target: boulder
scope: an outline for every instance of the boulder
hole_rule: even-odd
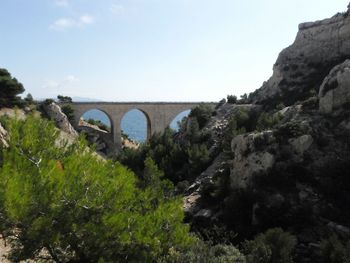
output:
[[[313,142],[314,141],[312,136],[310,135],[302,135],[298,137],[290,139],[289,142],[297,153],[302,154],[307,150],[309,149]]]
[[[234,157],[232,163],[231,176],[231,186],[233,189],[240,188],[245,188],[249,186],[252,178],[254,175],[263,174],[267,172],[271,168],[272,168],[275,162],[275,156],[268,151],[268,145],[271,145],[274,141],[274,137],[272,131],[265,131],[260,133],[253,133],[246,135],[239,135],[234,138],[231,143],[231,147]]]
[[[49,116],[52,120],[54,120],[57,126],[63,131],[75,137],[79,136],[78,135],[78,134],[70,123],[67,117],[62,111],[60,107],[60,106],[53,102],[53,103],[44,106],[45,111]]]
[[[346,60],[346,61],[336,66],[331,70],[329,74],[324,80],[320,88],[319,95],[319,111],[325,114],[329,114],[341,108],[350,104],[350,60]]]

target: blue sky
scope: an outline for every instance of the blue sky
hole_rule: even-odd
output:
[[[345,11],[348,1],[342,0],[239,0],[53,0],[1,0],[0,17],[0,67],[6,68],[25,85],[26,91],[31,93],[35,98],[54,97],[58,94],[93,98],[111,101],[217,101],[229,94],[239,95],[253,91],[272,75],[272,67],[280,51],[294,41],[299,23],[327,18],[338,12]]]

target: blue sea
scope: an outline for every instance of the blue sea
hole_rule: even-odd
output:
[[[140,110],[134,109],[127,112],[124,116],[121,122],[121,127],[122,131],[126,134],[132,139],[139,142],[145,142],[147,135],[147,120],[144,114]],[[103,123],[110,127],[110,122],[108,116],[103,112],[99,110],[95,109],[87,112],[81,117],[86,120],[89,119],[99,120]],[[171,123],[169,127],[176,131],[179,129],[178,122],[180,121],[190,113],[190,109],[177,115]]]

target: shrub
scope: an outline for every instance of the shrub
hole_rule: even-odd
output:
[[[194,240],[188,233],[188,228],[183,222],[182,200],[178,198],[163,197],[161,186],[156,188],[146,186],[142,188],[137,187],[138,182],[133,173],[116,162],[101,160],[86,147],[86,142],[81,139],[69,145],[61,141],[61,147],[57,148],[59,132],[52,122],[30,116],[23,120],[7,120],[4,124],[11,136],[9,149],[3,149],[3,164],[0,170],[0,231],[5,232],[13,247],[11,259],[16,262],[31,258],[36,258],[42,249],[46,250],[55,262],[153,262],[162,255],[166,255],[170,249],[183,250]],[[153,176],[152,183],[157,180]]]
[[[258,119],[256,127],[257,131],[262,131],[273,128],[275,126],[281,121],[282,117],[281,115],[277,114],[271,114],[264,112],[262,113],[261,113]]]
[[[223,148],[225,151],[230,152],[231,150],[231,142],[234,137],[240,134],[246,133],[249,128],[250,117],[247,111],[245,110],[238,110],[236,113],[231,116],[228,124],[226,129],[224,133],[223,144]]]
[[[247,259],[248,263],[262,262],[267,263],[284,263],[293,262],[293,258],[292,254],[294,250],[296,243],[296,238],[292,235],[287,232],[285,232],[280,228],[274,228],[268,230],[264,233],[257,236],[254,240],[250,241],[246,241],[244,244],[244,249]]]
[[[337,236],[334,234],[327,239],[322,240],[321,245],[321,258],[322,262],[333,263],[344,263],[350,262],[349,251],[350,253],[350,240],[347,245],[348,246],[344,246]]]
[[[54,101],[53,99],[45,99],[43,102],[44,105],[49,105],[55,102]]]
[[[192,109],[189,115],[189,117],[192,117],[197,119],[199,126],[200,129],[203,128],[210,118],[212,116],[213,110],[209,105],[203,104],[201,104],[196,107]]]
[[[234,104],[238,103],[237,102],[237,97],[233,95],[227,95],[227,103]]]
[[[32,104],[34,101],[33,96],[29,93],[28,93],[24,100],[26,100],[24,101],[28,104]]]
[[[72,107],[73,106],[67,105],[63,105],[61,108],[62,112],[67,116],[68,120],[72,123],[74,122],[74,111]]]
[[[12,77],[10,73],[5,69],[0,68],[0,107],[7,107],[20,106],[24,105],[22,100],[18,95],[24,92],[24,90],[23,86],[17,79]]]
[[[89,118],[86,122],[92,125],[94,125],[103,130],[110,132],[111,130],[111,128],[105,124],[100,120],[94,120],[96,119]],[[129,139],[128,135],[126,134],[122,131],[122,133],[121,133],[123,138]]]
[[[246,263],[244,255],[240,253],[238,249],[231,245],[223,245],[209,246],[211,245],[202,241],[198,241],[186,251],[171,251],[170,255],[158,261],[160,263],[164,263],[168,262],[175,263]]]
[[[57,98],[60,103],[72,103],[72,101],[73,101],[71,97],[67,96],[58,95]]]

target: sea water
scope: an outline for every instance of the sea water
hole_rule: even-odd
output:
[[[130,139],[140,142],[144,142],[146,140],[147,132],[147,120],[145,115],[139,110],[134,109],[127,112],[123,117],[121,123],[121,129],[124,133],[128,135]],[[86,120],[90,119],[99,120],[103,123],[110,127],[110,121],[108,116],[103,112],[99,110],[95,109],[87,112],[81,117]],[[191,112],[189,109],[178,114],[170,124],[170,128],[176,131],[179,129],[178,123]]]

